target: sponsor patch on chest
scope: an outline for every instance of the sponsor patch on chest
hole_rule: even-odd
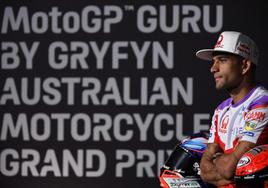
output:
[[[260,122],[264,120],[265,118],[265,113],[263,112],[258,111],[255,111],[247,113],[245,117],[245,121],[256,121]]]

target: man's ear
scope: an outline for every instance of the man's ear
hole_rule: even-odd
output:
[[[242,73],[243,75],[249,72],[250,69],[253,65],[251,60],[247,59],[243,59],[242,62]]]

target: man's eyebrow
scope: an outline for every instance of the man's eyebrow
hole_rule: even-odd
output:
[[[223,54],[221,55],[217,55],[212,58],[230,58],[230,56],[228,55]]]

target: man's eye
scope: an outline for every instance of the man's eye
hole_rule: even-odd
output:
[[[219,60],[222,62],[225,62],[229,59],[225,58],[220,58]]]

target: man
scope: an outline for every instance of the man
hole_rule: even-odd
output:
[[[210,136],[208,142],[208,146],[201,159],[201,176],[204,181],[215,185],[219,187],[235,187],[233,180],[236,167],[239,160],[243,154],[255,146],[268,143],[268,91],[263,87],[256,83],[254,78],[255,69],[258,64],[258,49],[254,41],[244,34],[238,32],[224,31],[219,37],[213,50],[209,49],[199,50],[195,55],[204,60],[211,60],[212,64],[210,70],[214,77],[217,90],[225,90],[229,93],[230,98],[222,102],[215,110],[212,120],[212,125],[210,129]]]

